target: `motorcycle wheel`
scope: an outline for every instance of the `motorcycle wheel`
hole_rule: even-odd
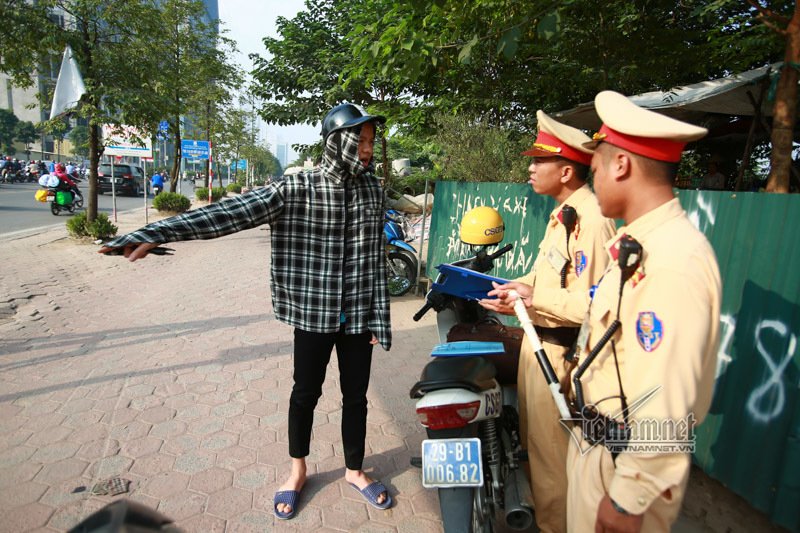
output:
[[[474,495],[473,502],[471,533],[493,533],[492,517],[490,515],[490,508],[485,487],[485,485],[479,487],[475,487],[473,491]]]
[[[60,209],[58,205],[57,205],[55,201],[52,201],[50,204],[51,209],[51,213],[56,216],[60,214]]]
[[[392,296],[400,296],[406,294],[413,285],[416,279],[416,274],[415,261],[407,255],[399,251],[391,251],[386,255],[387,269],[387,279],[389,294]]]
[[[73,203],[73,207],[77,209],[81,209],[84,205],[84,201],[82,197],[77,197],[77,198]]]

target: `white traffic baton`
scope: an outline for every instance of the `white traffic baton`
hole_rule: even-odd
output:
[[[514,306],[515,313],[529,341],[530,345],[534,352],[545,379],[550,389],[554,401],[562,419],[571,419],[572,417],[556,374],[542,346],[526,307],[522,299],[516,291],[512,290],[508,294],[515,299]]]

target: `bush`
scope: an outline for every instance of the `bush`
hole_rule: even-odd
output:
[[[180,213],[187,211],[191,204],[190,199],[180,193],[167,192],[163,192],[153,199],[153,206],[156,210],[161,211]]]
[[[115,236],[119,228],[113,224],[105,213],[98,213],[97,218],[91,223],[87,222],[86,212],[82,212],[69,218],[66,223],[67,230],[70,235],[74,237],[84,237],[89,236],[96,240],[99,239],[104,239]]]
[[[228,192],[241,193],[242,187],[242,185],[238,183],[231,183],[227,185],[226,189]]]
[[[218,201],[224,196],[226,191],[223,187],[213,187],[212,190],[212,201]],[[195,190],[196,198],[199,200],[203,200],[207,201],[209,192],[207,187],[202,187]]]

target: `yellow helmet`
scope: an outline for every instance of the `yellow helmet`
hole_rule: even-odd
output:
[[[475,245],[485,245],[496,244],[502,241],[504,234],[504,223],[502,218],[495,208],[485,206],[476,207],[465,213],[462,219],[460,229],[460,240],[466,244]]]

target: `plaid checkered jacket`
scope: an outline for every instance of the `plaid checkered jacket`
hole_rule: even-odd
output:
[[[303,330],[320,333],[334,333],[341,327],[341,311],[346,315],[345,331],[348,335],[371,331],[386,350],[392,345],[384,253],[383,220],[383,189],[371,174],[345,179],[321,168],[276,181],[261,189],[151,224],[106,244],[112,248],[143,242],[158,243],[214,238],[266,224],[271,225],[271,294],[276,316],[280,321]]]

